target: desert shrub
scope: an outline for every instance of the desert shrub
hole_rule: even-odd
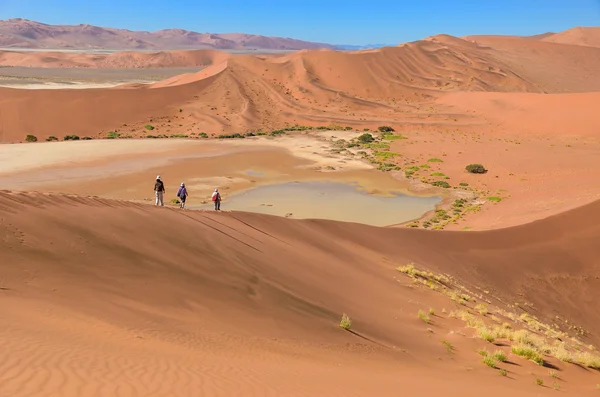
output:
[[[58,141],[58,138],[54,136],[49,136],[51,137],[46,138],[46,141],[50,142],[51,141]]]
[[[155,129],[155,127],[149,124],[146,124],[144,128],[148,130],[150,130],[150,131]]]
[[[368,133],[364,133],[366,134],[363,134],[358,137],[358,141],[362,143],[370,143],[374,141],[374,139],[372,135]]]
[[[465,187],[469,186],[469,184],[465,182],[462,182],[458,184],[460,185],[458,186]]]
[[[115,139],[120,137],[120,134],[114,131],[109,131],[107,134],[107,139]]]
[[[263,131],[260,131],[255,134],[258,136],[263,136],[267,135],[267,133]]]
[[[447,182],[443,181],[435,181],[430,184],[437,187],[447,188],[450,188],[451,186]]]
[[[245,136],[241,134],[237,133],[233,133],[235,134],[229,134],[219,135],[218,138],[221,139],[230,139],[241,138],[245,138]]]
[[[173,204],[180,204],[180,203],[179,199],[172,199],[170,202]]]
[[[467,172],[475,174],[482,174],[486,172],[488,172],[487,171],[483,165],[479,164],[470,164],[465,167],[465,168]]]
[[[347,126],[346,125],[345,130],[352,130],[353,128],[349,126]]]
[[[37,142],[38,140],[36,136],[32,135],[27,135],[25,139],[25,141],[30,142]]]
[[[275,136],[287,134],[286,133],[284,130],[274,130],[272,131],[271,131],[269,135],[271,136]]]
[[[340,327],[341,327],[346,330],[348,330],[350,329],[352,324],[351,320],[348,315],[344,313],[340,322]]]
[[[82,140],[92,140],[93,138],[87,136],[82,138],[80,139]]]
[[[78,140],[80,139],[79,136],[75,135],[67,135],[63,137],[64,142],[65,141],[70,140]]]
[[[501,376],[507,376],[507,371],[503,369],[500,369],[499,372]]]
[[[502,198],[498,196],[489,196],[491,197],[487,197],[488,202],[489,201],[498,203],[498,202],[502,201]]]
[[[381,132],[393,132],[395,131],[392,127],[388,126],[379,126],[378,129]]]
[[[208,138],[208,135],[204,132],[202,132],[198,134],[199,137],[204,138]]]
[[[244,135],[247,137],[251,137],[256,136],[256,134],[252,132],[248,132]]]
[[[438,158],[431,158],[427,160],[429,161],[427,162],[442,162],[444,161]]]
[[[440,172],[435,172],[431,173],[431,176],[440,177],[445,177],[446,175],[444,173]]]

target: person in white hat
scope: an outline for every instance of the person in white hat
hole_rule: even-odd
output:
[[[160,175],[157,175],[155,184],[154,188],[155,196],[155,205],[165,206],[164,205],[164,197],[165,189],[163,181],[161,179]]]
[[[188,193],[184,183],[182,182],[179,189],[178,188],[177,196],[180,200],[180,207],[182,210],[185,206],[186,199],[188,195]]]

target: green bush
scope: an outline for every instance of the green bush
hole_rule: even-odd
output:
[[[202,138],[208,138],[208,135],[204,132],[200,132],[198,136],[200,136]]]
[[[465,168],[467,172],[475,174],[483,174],[487,172],[487,171],[483,165],[479,164],[470,164],[465,167]]]
[[[107,139],[115,139],[120,137],[120,134],[114,131],[109,131],[107,134]]]
[[[78,140],[80,139],[79,136],[75,135],[67,135],[63,137],[64,142],[65,141],[72,140]]]
[[[241,134],[237,133],[233,133],[235,134],[221,135],[219,135],[218,138],[221,139],[232,139],[241,138],[245,138],[245,136]]]
[[[150,130],[150,131],[155,129],[155,127],[149,124],[146,124],[144,128],[148,130]]]
[[[32,135],[27,135],[25,139],[25,141],[30,142],[37,142],[38,140],[36,136]]]
[[[284,130],[273,130],[275,131],[271,131],[270,136],[275,136],[287,134],[286,133]]]
[[[388,126],[382,126],[378,127],[378,129],[380,132],[393,132],[395,131],[392,127]]]
[[[374,141],[374,139],[372,135],[368,133],[364,133],[366,134],[363,134],[358,137],[358,141],[362,143],[370,143]]]
[[[54,136],[49,136],[51,137],[46,138],[46,141],[50,142],[51,141],[58,141],[58,138]]]
[[[451,186],[447,182],[443,181],[435,181],[430,184],[437,187],[447,188],[450,188]]]
[[[82,138],[80,139],[82,140],[92,140],[93,138],[87,136]]]

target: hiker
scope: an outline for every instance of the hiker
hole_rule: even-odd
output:
[[[180,207],[182,210],[185,206],[186,199],[188,195],[187,191],[185,187],[185,184],[182,182],[179,189],[177,193],[177,196],[180,200]]]
[[[220,210],[220,206],[221,198],[220,194],[218,191],[218,187],[213,193],[211,198],[214,203],[215,207],[215,210]]]
[[[155,199],[155,205],[157,205],[164,206],[164,197],[165,189],[163,181],[161,179],[160,175],[157,175],[155,184],[154,189],[156,201]]]

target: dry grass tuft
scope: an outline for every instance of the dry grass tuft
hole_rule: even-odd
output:
[[[340,327],[346,330],[350,330],[352,324],[351,320],[348,315],[344,313],[340,322]]]
[[[419,310],[418,314],[418,318],[427,323],[431,323],[431,319],[430,318],[426,313],[421,310]]]
[[[528,345],[521,344],[510,347],[513,354],[514,354],[532,361],[539,365],[543,365],[544,361],[541,354],[537,349],[533,347]]]

